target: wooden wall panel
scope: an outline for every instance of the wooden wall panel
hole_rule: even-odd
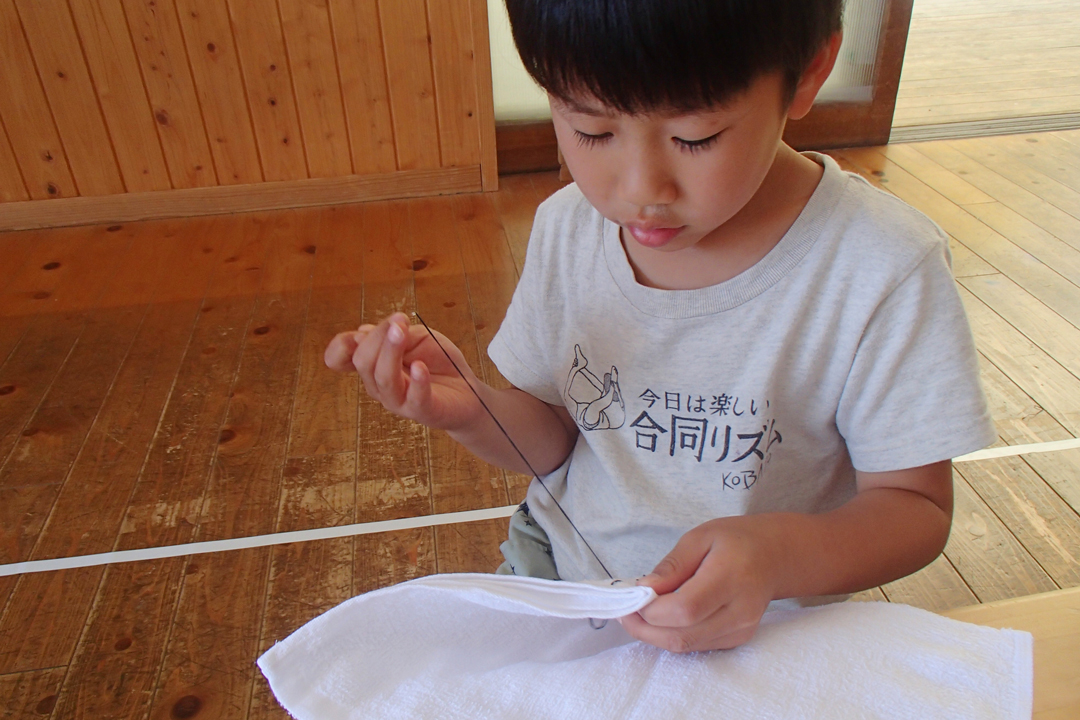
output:
[[[476,88],[476,63],[472,30],[470,0],[428,0],[428,6],[441,155],[442,165],[451,167],[469,165],[478,156],[480,149],[478,106],[476,93],[464,93],[455,88]]]
[[[335,47],[349,132],[354,171],[359,174],[392,172],[397,168],[383,45],[377,4],[373,2],[358,2],[354,0],[330,0],[331,15],[335,33]]]
[[[227,8],[217,0],[176,0],[176,5],[207,132],[218,175],[219,183],[223,185],[254,183],[264,180],[251,121]]]
[[[108,195],[126,192],[112,146],[81,49],[79,39],[66,0],[15,0],[27,39],[66,151],[70,167],[81,195]]]
[[[0,0],[0,230],[183,213],[214,213],[229,208],[309,205],[322,183],[338,183],[348,191],[327,193],[326,204],[370,196],[380,182],[413,196],[444,193],[479,175],[485,191],[498,188],[485,0]],[[61,205],[44,205],[41,201],[62,197]]]
[[[22,25],[13,3],[8,0],[0,1],[0,68],[0,111],[13,151],[26,182],[30,198],[37,199],[77,196],[78,192],[70,172],[60,138],[22,30]]]
[[[440,163],[440,148],[432,139],[439,137],[434,94],[434,85],[431,64],[426,8],[424,0],[380,0],[379,7],[386,59],[398,165],[399,169],[421,169],[438,167]]]
[[[170,189],[172,186],[146,94],[123,8],[113,0],[79,0],[70,7],[111,138],[125,138],[124,142],[113,143],[124,184],[130,193]]]
[[[228,0],[246,86],[247,96],[266,181],[303,179],[309,176],[301,134],[294,92],[276,0]]]
[[[30,199],[19,169],[1,118],[0,119],[0,203]]]
[[[293,79],[297,96],[309,165],[312,175],[318,177],[333,177],[351,174],[353,170],[341,90],[327,0],[278,0],[284,29]]]
[[[177,189],[214,186],[218,184],[213,161],[175,9],[171,2],[158,4],[157,0],[122,0],[129,25],[173,187]]]

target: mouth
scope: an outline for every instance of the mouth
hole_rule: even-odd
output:
[[[666,227],[628,224],[623,226],[634,238],[640,244],[646,247],[653,248],[662,247],[679,235],[686,226],[674,227]]]

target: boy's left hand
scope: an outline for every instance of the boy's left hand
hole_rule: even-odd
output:
[[[774,578],[779,570],[775,559],[771,518],[767,515],[721,518],[707,522],[686,533],[650,574],[638,580],[638,584],[652,587],[659,597],[640,612],[620,619],[622,626],[632,637],[663,649],[679,653],[731,648],[745,643],[753,636],[768,605],[774,596]]]

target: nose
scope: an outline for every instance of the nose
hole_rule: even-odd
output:
[[[637,152],[625,154],[620,176],[620,195],[622,200],[640,209],[673,203],[677,195],[677,186],[673,175],[658,153],[646,147]]]

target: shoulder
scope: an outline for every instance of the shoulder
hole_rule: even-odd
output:
[[[873,186],[863,178],[852,173],[844,172],[844,186],[835,213],[836,228],[841,232],[845,251],[857,253],[868,259],[889,260],[895,268],[913,269],[930,253],[948,248],[948,237],[934,221],[902,200]]]
[[[821,232],[816,253],[821,278],[827,278],[832,285],[846,290],[855,289],[867,302],[879,302],[914,275],[929,273],[941,280],[951,280],[948,236],[927,216],[898,198],[874,187],[860,176],[845,172],[829,158],[826,168],[831,172],[835,198]]]

